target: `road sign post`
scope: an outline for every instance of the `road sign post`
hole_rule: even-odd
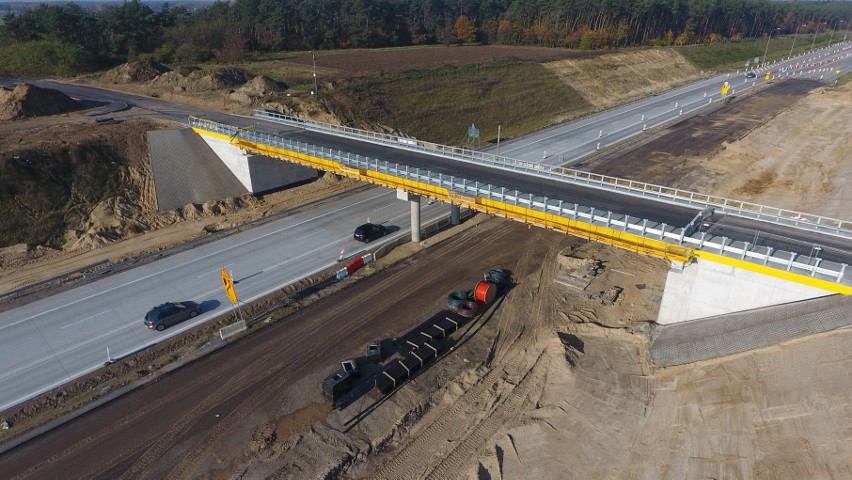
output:
[[[230,275],[227,271],[223,265],[221,270],[221,274],[224,288],[227,295],[231,303],[237,303],[237,297],[235,291],[233,282]]]
[[[240,319],[244,321],[241,311],[239,307],[238,299],[234,287],[234,283],[231,276],[223,266],[221,270],[221,275],[223,283],[224,288],[227,295],[232,304],[232,310],[235,304],[236,305],[238,314]]]

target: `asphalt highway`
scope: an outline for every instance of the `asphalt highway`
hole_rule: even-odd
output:
[[[240,302],[248,302],[337,264],[342,250],[345,258],[354,258],[363,253],[365,245],[352,239],[354,227],[368,221],[387,225],[392,231],[387,237],[370,245],[410,235],[409,204],[395,199],[395,192],[382,188],[367,188],[356,194],[317,204],[276,221],[152,262],[4,312],[0,317],[0,411],[101,367],[109,358],[116,359],[183,332],[199,324],[233,309],[224,291],[221,278],[221,267],[230,270]],[[148,329],[142,320],[149,309],[163,302],[194,300],[202,306],[202,315],[161,332]],[[448,207],[424,202],[422,208],[422,221],[426,223],[448,215]]]

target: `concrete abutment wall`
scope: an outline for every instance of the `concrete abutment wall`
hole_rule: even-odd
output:
[[[804,284],[702,259],[698,259],[682,268],[672,268],[668,274],[657,320],[658,324],[670,324],[746,310],[832,295],[837,293]]]

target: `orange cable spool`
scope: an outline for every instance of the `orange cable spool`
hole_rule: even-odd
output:
[[[476,286],[474,290],[474,299],[478,301],[486,304],[490,304],[496,297],[497,292],[496,285],[492,283],[481,281]]]

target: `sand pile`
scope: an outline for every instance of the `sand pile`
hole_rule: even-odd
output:
[[[12,90],[0,89],[0,121],[10,120],[41,116],[53,115],[70,112],[81,108],[80,104],[59,91],[41,88],[30,84],[19,84]]]
[[[187,77],[187,90],[194,91],[204,91],[231,88],[235,88],[244,84],[253,78],[252,74],[245,70],[237,68],[223,68],[209,71],[199,70],[191,72]]]
[[[104,75],[104,79],[117,83],[128,83],[140,81],[150,81],[160,75],[170,71],[170,69],[156,62],[150,61],[135,61],[123,64],[109,71]]]

